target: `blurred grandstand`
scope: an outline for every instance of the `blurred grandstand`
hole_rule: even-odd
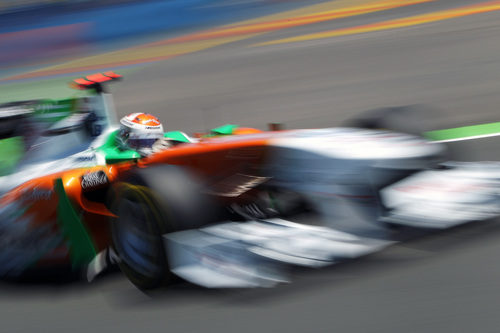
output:
[[[141,0],[0,0],[0,15],[10,13],[37,10],[42,8],[63,9],[65,8],[74,10],[74,9],[94,7],[105,6],[122,3],[139,2]]]

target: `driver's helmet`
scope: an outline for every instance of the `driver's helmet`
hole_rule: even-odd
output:
[[[164,134],[162,125],[158,118],[152,115],[143,113],[132,113],[122,118],[120,121],[121,126],[116,138],[118,145],[123,149],[131,149],[140,153],[141,155],[146,156],[152,153],[152,146],[157,140],[163,138]]]

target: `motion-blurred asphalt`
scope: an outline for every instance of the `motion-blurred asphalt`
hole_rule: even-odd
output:
[[[120,115],[138,111],[158,114],[168,130],[202,131],[228,122],[264,128],[269,122],[283,122],[287,128],[336,126],[359,112],[377,107],[414,104],[430,105],[441,111],[432,116],[438,129],[500,120],[500,12],[491,12],[397,29],[271,46],[252,46],[257,43],[314,32],[361,25],[476,3],[472,1],[441,1],[427,3],[273,32],[155,63],[131,74],[121,83],[113,87],[116,107]],[[397,245],[372,256],[322,270],[299,270],[292,272],[293,283],[272,289],[248,290],[206,290],[185,284],[174,287],[150,298],[142,294],[120,275],[108,276],[91,285],[76,283],[60,286],[4,285],[0,294],[1,332],[86,332],[93,331],[128,332],[498,332],[500,328],[500,261],[500,220],[465,226]],[[491,138],[487,147],[478,142],[470,154],[483,159],[499,159],[498,146]]]

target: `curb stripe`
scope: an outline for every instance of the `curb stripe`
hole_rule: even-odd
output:
[[[494,123],[490,123],[447,129],[426,132],[424,135],[428,138],[435,141],[446,142],[465,140],[476,138],[480,138],[500,135],[500,122],[496,122]]]

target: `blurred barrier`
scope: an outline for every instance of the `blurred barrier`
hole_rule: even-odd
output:
[[[225,23],[278,11],[300,5],[307,5],[308,1],[298,0],[152,0],[68,0],[24,1],[0,1],[0,33],[42,28],[86,22],[93,22],[94,30],[87,36],[99,40],[147,32],[154,32],[160,29],[172,29],[189,28],[212,23]]]
[[[99,6],[112,4],[125,3],[134,1],[136,2],[139,0],[0,0],[0,14],[5,13],[10,13],[14,12],[36,10],[41,8],[46,7],[57,5],[78,6],[84,5],[87,6]]]
[[[0,3],[0,12],[11,12],[30,9],[30,8],[37,7],[45,5],[48,5],[61,2],[61,0],[2,0]]]
[[[0,62],[8,66],[10,61],[21,59],[27,62],[41,56],[50,56],[69,48],[93,44],[106,43],[116,40],[157,33],[186,31],[215,24],[223,24],[283,10],[297,5],[302,1],[292,0],[179,0],[69,0],[25,1],[0,1],[0,54]]]
[[[0,62],[5,65],[23,59],[33,58],[42,59],[48,57],[64,55],[65,52],[76,51],[85,46],[85,34],[89,29],[89,24],[83,23],[74,24],[51,27],[29,30],[25,30],[0,34]]]

